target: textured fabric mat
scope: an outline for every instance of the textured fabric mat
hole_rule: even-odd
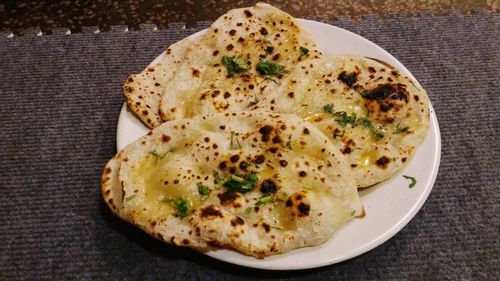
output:
[[[0,185],[3,193],[0,199],[0,280],[30,279],[35,280],[124,280],[195,280],[278,279],[325,280],[500,280],[500,256],[499,181],[500,63],[500,15],[480,13],[465,17],[455,13],[442,18],[425,15],[418,19],[398,18],[387,20],[369,17],[358,23],[343,17],[332,23],[368,38],[393,54],[413,73],[428,92],[440,122],[443,144],[441,166],[435,186],[426,203],[413,220],[394,237],[379,247],[357,258],[338,264],[317,269],[294,272],[274,272],[250,269],[224,263],[187,249],[182,249],[163,244],[113,216],[100,198],[100,173],[103,166],[115,153],[115,133],[119,111],[122,103],[121,86],[128,74],[140,71],[168,45],[208,25],[204,23],[195,29],[184,29],[179,25],[163,31],[143,30],[136,32],[122,32],[118,26],[113,32],[96,34],[89,28],[78,34],[66,35],[61,31],[49,36],[31,36],[7,38],[0,33],[0,150],[1,154]]]

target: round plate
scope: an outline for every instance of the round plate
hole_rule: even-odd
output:
[[[415,215],[425,202],[434,184],[439,166],[441,150],[441,142],[439,128],[436,116],[431,105],[430,128],[427,137],[417,150],[413,158],[403,170],[388,180],[375,186],[360,191],[360,195],[366,211],[366,216],[361,219],[354,219],[345,225],[327,242],[319,246],[298,249],[282,255],[273,256],[260,260],[228,250],[220,250],[206,253],[211,257],[231,263],[256,268],[276,270],[289,270],[313,268],[337,263],[360,255],[376,247],[391,238],[407,224]],[[299,23],[306,31],[310,32],[322,50],[327,54],[344,54],[365,56],[382,60],[398,68],[400,72],[415,79],[411,73],[395,58],[380,47],[368,40],[353,33],[337,27],[309,20],[299,19]],[[147,128],[130,112],[124,103],[120,114],[117,131],[117,147],[120,151],[127,145],[148,132]],[[408,175],[417,179],[417,183],[413,188],[409,188],[409,181],[401,176]],[[205,31],[201,31],[190,36],[200,36]]]

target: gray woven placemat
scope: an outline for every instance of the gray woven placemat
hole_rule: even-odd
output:
[[[419,19],[398,18],[383,20],[371,16],[358,23],[343,17],[333,24],[355,32],[375,42],[397,57],[417,78],[428,91],[440,123],[443,144],[441,166],[435,187],[423,208],[403,230],[383,245],[359,257],[339,264],[318,269],[295,272],[273,272],[248,269],[220,262],[193,251],[162,244],[111,215],[99,196],[100,172],[104,164],[115,152],[115,130],[122,99],[120,86],[129,73],[140,71],[169,44],[190,34],[206,25],[193,29],[182,29],[178,25],[162,31],[145,30],[125,33],[118,29],[108,33],[95,34],[89,29],[80,34],[64,35],[62,31],[50,36],[29,36],[0,39],[0,182],[2,193],[0,197],[0,280],[22,279],[153,280],[157,279],[178,280],[225,280],[267,278],[322,280],[500,280],[499,176],[500,68],[500,16],[484,13],[465,17],[455,13],[441,18],[425,15]]]

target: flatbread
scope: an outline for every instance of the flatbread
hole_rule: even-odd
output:
[[[300,64],[278,91],[266,92],[266,100],[249,108],[284,113],[294,113],[314,124],[333,141],[348,160],[358,187],[367,187],[386,180],[399,171],[408,163],[417,147],[427,136],[430,116],[429,111],[430,105],[426,91],[410,78],[401,74],[396,68],[382,61],[356,56],[327,56],[310,62]]]
[[[232,109],[261,110],[271,112],[295,114],[313,123],[335,143],[347,158],[358,187],[367,187],[387,179],[400,170],[411,158],[416,148],[423,140],[427,134],[429,123],[429,101],[426,92],[416,83],[386,63],[364,57],[346,56],[324,56],[324,57],[301,62],[280,83],[278,87],[264,90],[257,101],[243,92],[233,92],[227,101]],[[173,108],[181,104],[190,111],[183,111],[179,117],[195,115],[199,113],[207,114],[227,110],[218,106],[221,102],[221,95],[216,95],[217,89],[194,99],[185,96],[183,100],[166,98]]]
[[[150,128],[158,127],[162,122],[159,113],[160,98],[164,90],[166,84],[171,78],[175,72],[175,70],[180,63],[188,48],[196,38],[186,38],[168,47],[151,65],[138,74],[133,74],[128,77],[123,87],[123,92],[127,100],[128,107],[144,124]]]
[[[259,258],[289,251],[296,248],[317,245],[328,240],[339,227],[356,216],[363,216],[364,212],[356,188],[345,159],[334,145],[316,127],[294,115],[283,115],[260,112],[236,112],[203,116],[164,123],[117,154],[106,166],[103,172],[102,194],[109,207],[120,217],[132,223],[162,241],[203,251],[224,248],[228,248]]]
[[[289,73],[293,72],[297,63],[314,59],[322,55],[310,34],[304,31],[290,15],[270,5],[263,3],[258,3],[253,7],[230,10],[213,23],[204,36],[190,45],[181,65],[179,65],[173,77],[167,84],[160,103],[160,114],[163,121],[168,121],[212,112],[233,111],[245,110],[252,104],[263,98],[264,91],[272,91],[277,88]],[[223,61],[230,58],[237,61],[243,66],[238,73],[231,73],[227,64]],[[192,109],[193,104],[202,102],[206,99],[212,99],[212,108],[197,107],[197,111]],[[275,69],[266,69],[261,66],[268,66]]]

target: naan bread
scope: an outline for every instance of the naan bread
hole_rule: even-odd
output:
[[[394,67],[384,62],[368,58],[352,56],[322,57],[310,63],[302,63],[278,91],[266,93],[267,101],[252,108],[283,113],[294,113],[314,124],[333,141],[348,160],[358,187],[367,187],[390,178],[409,162],[416,148],[426,137],[429,126],[429,100],[426,92],[418,84],[402,74]]]
[[[181,65],[179,65],[173,77],[167,84],[160,103],[160,112],[162,120],[167,121],[213,112],[232,111],[239,111],[247,109],[249,105],[263,98],[264,91],[274,91],[289,73],[293,71],[297,63],[320,57],[321,53],[316,46],[310,34],[302,30],[293,17],[282,11],[267,4],[259,3],[253,7],[230,10],[213,23],[204,36],[190,45]],[[193,104],[202,102],[206,99],[212,99],[211,108],[196,107],[202,111],[192,109]],[[231,74],[229,63],[235,64],[236,72]]]
[[[226,100],[232,109],[259,110],[271,112],[295,114],[311,122],[330,138],[347,158],[358,187],[367,187],[387,179],[397,172],[408,162],[416,148],[427,135],[429,124],[429,102],[426,92],[408,77],[402,75],[394,67],[369,58],[349,56],[329,56],[316,59],[300,62],[295,69],[284,77],[278,88],[264,90],[257,101],[243,92],[234,91]],[[186,95],[181,99],[169,99],[172,95],[165,96],[172,107],[184,107],[190,109],[182,111],[179,117],[196,115],[196,113],[206,114],[226,110],[218,106],[223,96],[212,93],[193,99]]]
[[[140,73],[130,75],[126,81],[123,88],[124,94],[127,100],[128,107],[141,119],[144,124],[150,128],[158,127],[162,122],[159,113],[160,98],[164,90],[166,84],[171,78],[186,52],[188,47],[197,39],[186,38],[172,45],[163,52],[158,59]]]
[[[356,216],[363,216],[364,212],[359,199],[355,182],[351,176],[345,159],[334,145],[316,127],[294,115],[283,115],[260,112],[238,112],[183,119],[165,123],[119,152],[103,169],[102,194],[109,207],[120,217],[134,224],[162,241],[203,251],[224,248],[233,249],[259,258],[289,251],[296,248],[317,245],[328,240],[339,227]]]

